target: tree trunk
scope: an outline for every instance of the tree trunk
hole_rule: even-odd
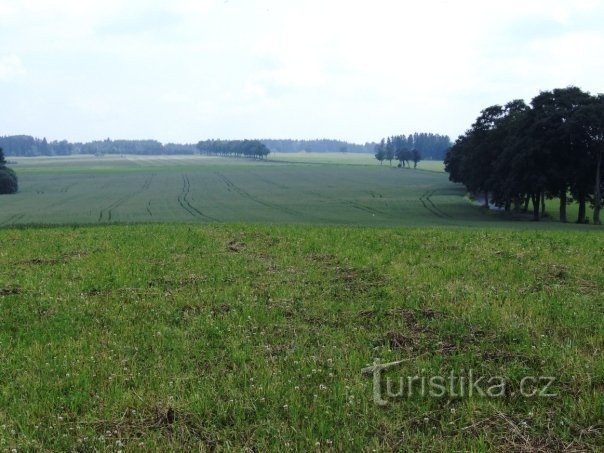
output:
[[[594,203],[594,211],[593,218],[594,224],[601,225],[600,216],[600,211],[602,202],[601,185],[601,176],[602,154],[602,149],[598,154],[596,172],[595,198]]]
[[[586,212],[586,195],[582,194],[578,197],[579,205],[579,210],[578,214],[577,223],[582,224],[586,223],[585,222]]]
[[[485,202],[484,207],[487,209],[489,209],[489,204],[488,191],[486,190],[485,189],[484,194]]]
[[[505,212],[508,213],[511,211],[511,201],[508,199],[506,199],[504,207]]]
[[[541,195],[541,216],[542,218],[545,217],[545,208],[546,210],[545,203],[545,192],[542,192]]]
[[[519,197],[515,197],[514,200],[513,205],[513,209],[514,213],[520,213],[522,206],[522,201]]]
[[[522,211],[526,213],[529,209],[530,198],[530,194],[527,194],[525,199],[524,201],[524,205]]]
[[[533,220],[538,222],[540,218],[539,213],[540,215],[540,192],[536,192],[536,193],[531,194],[531,197],[533,205]]]
[[[560,222],[566,223],[567,221],[567,193],[566,189],[563,189],[560,194],[560,201],[559,214]]]

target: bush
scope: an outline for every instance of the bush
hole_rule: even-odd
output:
[[[0,168],[0,194],[12,194],[18,192],[18,182],[17,177],[14,171],[8,168]]]

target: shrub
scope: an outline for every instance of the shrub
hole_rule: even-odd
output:
[[[18,182],[17,177],[14,171],[8,168],[0,168],[0,194],[12,194],[18,192]]]

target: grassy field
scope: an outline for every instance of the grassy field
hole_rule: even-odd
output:
[[[604,363],[603,238],[600,227],[505,220],[470,203],[461,187],[449,183],[440,163],[427,161],[418,171],[379,166],[371,156],[298,154],[274,155],[269,162],[199,157],[91,157],[17,160],[21,193],[0,200],[0,451],[167,451],[171,450],[300,451],[550,451],[599,451],[604,449]],[[427,393],[424,382],[438,377],[450,383],[442,394]],[[500,394],[483,394],[489,377],[505,383]],[[376,361],[401,362],[380,374],[374,373]],[[470,376],[485,380],[469,394]],[[526,394],[536,390],[551,396]]]
[[[604,380],[602,274],[604,239],[598,231],[520,231],[491,229],[377,228],[184,224],[8,229],[0,229],[0,449],[63,451],[129,451],[185,449],[254,451],[493,450],[508,451],[601,450]],[[379,358],[384,362],[405,361],[381,377],[468,375],[505,377],[506,392],[498,397],[448,393],[438,398],[416,394],[390,399],[384,408],[373,403],[372,377],[360,372]],[[552,397],[522,396],[517,391],[524,376],[553,376]]]
[[[14,167],[20,177],[20,191],[17,195],[1,198],[0,225],[29,224],[84,224],[127,222],[227,222],[341,224],[379,226],[449,224],[472,221],[483,222],[493,220],[484,216],[463,198],[463,189],[448,182],[446,176],[440,172],[381,167],[367,156],[297,155],[286,156],[295,161],[285,162],[283,156],[275,156],[276,161],[262,162],[246,160],[199,157],[87,157],[19,159]],[[340,165],[328,162],[339,157]]]
[[[270,161],[256,161],[195,156],[131,156],[44,158],[20,158],[14,166],[19,176],[20,190],[18,194],[1,198],[0,225],[143,223],[174,222],[205,223],[243,222],[266,224],[312,224],[378,226],[508,226],[517,227],[520,222],[500,222],[498,215],[487,215],[466,199],[463,187],[450,183],[442,168],[442,162],[422,162],[417,170],[382,167],[370,155],[293,153],[273,155]],[[548,222],[543,227],[559,227],[555,222]],[[523,227],[534,227],[523,223]]]

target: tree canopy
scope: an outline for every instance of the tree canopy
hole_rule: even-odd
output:
[[[455,143],[445,157],[445,168],[449,175],[450,180],[464,184],[470,192],[483,194],[486,207],[491,203],[508,211],[527,209],[531,201],[534,220],[538,220],[543,216],[546,198],[559,200],[559,217],[562,222],[567,221],[566,208],[569,202],[576,202],[579,206],[577,222],[582,223],[586,222],[586,207],[589,202],[594,208],[594,222],[599,223],[602,179],[601,175],[602,157],[604,142],[604,104],[602,95],[593,96],[574,86],[542,92],[533,98],[529,106],[523,100],[514,100],[503,106],[495,105],[484,109],[474,123]]]
[[[209,140],[207,141],[201,141],[197,144],[197,148],[200,153],[210,155],[214,155],[226,157],[245,157],[261,159],[266,157],[271,151],[262,143],[258,140],[233,140],[229,141],[221,140]]]

